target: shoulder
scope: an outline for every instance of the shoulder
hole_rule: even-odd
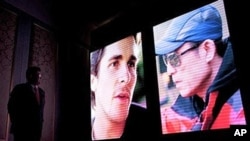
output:
[[[15,84],[15,88],[23,87],[27,87],[31,85],[27,83],[21,83],[16,85]]]
[[[146,114],[147,110],[146,108],[141,105],[137,103],[132,102],[130,107],[129,114],[138,114],[138,115],[142,114]]]
[[[146,140],[147,135],[151,135],[149,133],[151,125],[150,127],[149,122],[149,116],[146,108],[142,106],[141,105],[136,103],[132,103],[130,107],[129,113],[128,117],[126,121],[126,125],[122,139],[123,138],[127,140],[138,139],[138,138],[141,139],[145,138]]]
[[[231,107],[234,111],[239,112],[241,109],[242,111],[243,105],[241,97],[241,93],[239,89],[228,99],[227,103],[231,106]]]
[[[146,124],[144,123],[148,123],[150,117],[148,112],[146,108],[142,106],[135,103],[132,103],[130,107],[130,108],[127,120],[127,124],[131,125],[132,126],[136,125],[139,126],[143,127]]]
[[[31,86],[29,84],[25,83],[23,83],[15,85],[10,94],[12,98],[13,97],[16,97],[23,96],[23,94],[21,96],[20,93],[25,93],[28,91],[29,91],[29,90]]]
[[[14,86],[13,90],[19,90],[26,89],[30,87],[31,87],[31,85],[26,83],[20,83],[22,84],[18,84]]]
[[[45,94],[45,92],[40,86],[39,88],[39,92],[43,94]]]

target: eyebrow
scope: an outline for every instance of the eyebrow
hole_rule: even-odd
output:
[[[117,60],[122,59],[122,55],[115,55],[111,57],[108,61],[115,60]],[[136,61],[137,59],[137,57],[135,55],[131,55],[129,60]]]

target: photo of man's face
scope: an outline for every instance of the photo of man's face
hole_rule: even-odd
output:
[[[125,120],[128,114],[129,106],[132,100],[134,88],[135,88],[136,80],[137,76],[136,71],[137,61],[138,63],[137,53],[134,44],[135,44],[134,37],[130,36],[125,38],[106,47],[103,51],[103,53],[98,66],[98,71],[96,76],[91,76],[92,82],[91,84],[93,88],[92,90],[95,94],[96,113],[101,113],[108,118],[109,118],[115,122],[117,122]]]

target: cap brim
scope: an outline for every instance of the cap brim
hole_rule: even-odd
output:
[[[184,44],[184,42],[170,42],[161,40],[159,41],[155,44],[155,53],[159,55],[167,54],[174,51],[180,47],[181,47],[182,44]]]

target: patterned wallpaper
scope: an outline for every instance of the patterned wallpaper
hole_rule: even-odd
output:
[[[17,21],[17,15],[4,9],[0,7],[0,98],[0,127],[0,139],[4,139],[6,135],[7,129],[6,131],[8,117],[7,112],[7,100],[9,97],[9,93],[11,82],[11,76],[13,59],[15,42],[15,36]]]
[[[57,44],[51,32],[38,25],[34,24],[32,29],[33,31],[31,39],[31,46],[29,60],[29,65],[35,65],[40,67],[42,71],[42,77],[40,86],[45,90],[46,97],[45,100],[46,102],[45,107],[44,120],[45,118],[43,129],[43,133],[42,140],[47,141],[53,141],[54,128],[55,108],[56,86],[56,71],[57,65],[56,67],[57,61]]]
[[[57,76],[57,43],[54,37],[53,33],[39,25],[32,22],[32,26],[30,27],[32,32],[30,40],[30,49],[26,51],[29,56],[28,64],[20,64],[24,66],[22,67],[28,66],[35,65],[39,66],[42,70],[42,74],[41,87],[45,90],[46,94],[46,99],[44,118],[44,123],[42,137],[42,141],[54,141],[55,126],[55,109],[57,90],[56,92],[57,82],[56,80]],[[17,34],[18,20],[17,20],[20,15],[16,14],[5,9],[0,6],[0,141],[12,141],[13,139],[9,131],[9,123],[7,111],[7,103],[9,98],[9,94],[11,90],[13,81],[15,79],[13,73],[15,68],[18,73],[18,68],[13,67],[15,63],[19,63],[14,61],[15,55],[16,37],[17,35],[21,35],[25,36],[28,34],[22,33]]]

